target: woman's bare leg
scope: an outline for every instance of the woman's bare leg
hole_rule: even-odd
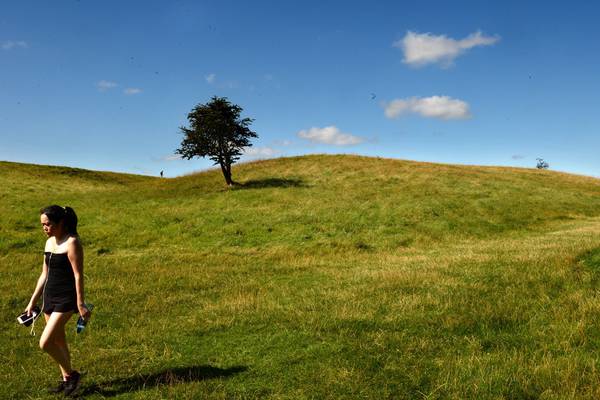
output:
[[[46,321],[46,326],[40,338],[40,348],[48,353],[59,365],[64,380],[72,371],[70,357],[66,341],[65,329],[65,325],[73,313],[72,311],[64,313],[54,312],[49,315],[44,314]]]

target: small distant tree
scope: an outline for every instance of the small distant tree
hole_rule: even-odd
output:
[[[549,164],[544,160],[541,158],[536,158],[537,162],[536,168],[539,169],[547,169],[549,168]]]
[[[249,118],[239,118],[243,109],[239,106],[231,103],[224,97],[213,96],[208,103],[196,105],[188,115],[189,127],[179,127],[184,136],[180,148],[175,152],[188,160],[194,157],[207,157],[220,166],[227,185],[231,186],[235,183],[232,178],[231,167],[241,156],[243,148],[252,146],[249,139],[258,137],[256,133],[250,130],[249,127],[253,120]]]

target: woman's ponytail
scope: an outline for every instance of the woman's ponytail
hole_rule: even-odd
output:
[[[69,234],[73,235],[77,235],[77,226],[78,220],[77,216],[74,211],[71,207],[65,207],[64,225],[65,229]]]

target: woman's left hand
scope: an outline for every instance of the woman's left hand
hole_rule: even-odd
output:
[[[78,306],[78,310],[81,317],[87,322],[91,316],[91,311],[87,308],[85,304],[82,304]]]

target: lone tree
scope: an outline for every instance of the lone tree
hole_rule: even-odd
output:
[[[249,125],[254,121],[249,118],[240,119],[241,107],[231,103],[224,97],[213,96],[207,104],[197,104],[188,115],[189,127],[179,127],[184,136],[181,146],[174,152],[189,160],[194,157],[209,157],[215,165],[219,164],[227,184],[231,186],[235,183],[232,179],[231,170],[231,165],[240,158],[243,148],[252,146],[249,139],[258,137],[256,133],[250,130]]]

